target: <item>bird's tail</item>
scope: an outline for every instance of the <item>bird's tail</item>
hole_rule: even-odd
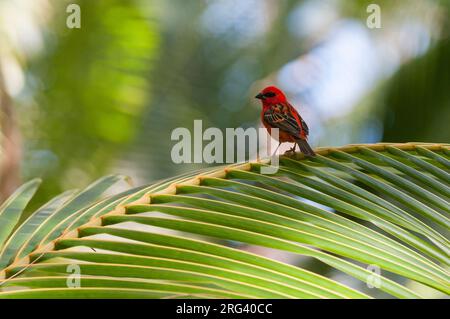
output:
[[[308,157],[309,156],[313,156],[317,155],[315,153],[306,140],[300,139],[296,139],[296,143],[297,143],[301,151],[304,155]]]

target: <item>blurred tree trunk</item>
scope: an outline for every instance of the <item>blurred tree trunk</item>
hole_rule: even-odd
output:
[[[11,98],[6,91],[1,70],[0,68],[0,128],[1,132],[0,139],[0,202],[2,202],[17,188],[20,183],[20,160],[21,156],[20,139],[20,134],[15,117]]]

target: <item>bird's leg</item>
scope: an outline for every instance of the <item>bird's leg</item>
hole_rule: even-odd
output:
[[[287,151],[286,150],[285,154],[293,152],[291,153],[294,154],[295,154],[295,150],[297,145],[298,144],[294,143],[294,146]]]
[[[295,142],[294,145],[289,151],[292,151],[294,154],[296,149],[297,144]]]
[[[277,147],[273,153],[272,153],[271,157],[275,155],[278,149],[282,143],[280,141]]]

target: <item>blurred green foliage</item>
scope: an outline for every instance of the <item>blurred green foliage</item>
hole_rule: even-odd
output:
[[[385,125],[383,141],[406,142],[410,141],[437,142],[447,143],[450,139],[450,130],[449,126],[450,116],[450,38],[446,38],[433,48],[425,55],[412,61],[401,68],[386,85],[383,102],[385,109],[384,121]]]
[[[24,169],[25,179],[43,175],[45,181],[41,193],[43,197],[59,192],[63,189],[83,185],[95,176],[100,176],[111,170],[111,166],[123,147],[132,141],[137,131],[137,123],[149,98],[149,83],[147,76],[159,44],[159,35],[156,23],[144,18],[138,7],[131,1],[93,1],[85,0],[77,2],[81,8],[82,29],[67,29],[65,9],[69,1],[52,1],[56,13],[45,35],[46,48],[39,57],[30,62],[28,85],[35,94],[34,104],[20,109],[27,117],[24,127],[26,154]]]

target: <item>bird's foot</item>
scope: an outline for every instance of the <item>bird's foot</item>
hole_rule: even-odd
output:
[[[291,148],[284,153],[284,155],[291,155],[295,154],[295,147],[293,147]]]

